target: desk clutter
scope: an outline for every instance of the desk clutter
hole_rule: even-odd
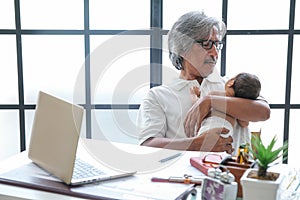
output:
[[[163,166],[158,170],[147,173],[136,174],[132,176],[128,177],[80,186],[70,186],[65,184],[40,168],[28,159],[27,152],[23,152],[7,160],[0,163],[0,185],[11,185],[14,190],[22,189],[26,188],[31,189],[32,196],[27,198],[44,199],[48,198],[38,198],[37,193],[40,191],[45,191],[52,194],[54,193],[59,195],[76,197],[88,199],[174,199],[191,199],[196,200],[205,199],[236,200],[237,197],[242,197],[240,181],[240,177],[245,171],[253,166],[251,162],[243,163],[237,158],[225,153],[187,151],[183,152],[174,151],[170,151],[151,160]],[[271,168],[276,172],[286,170],[288,173],[282,183],[280,188],[281,200],[300,199],[300,169],[291,170],[285,165],[274,165],[277,169]],[[148,147],[124,144],[117,143],[124,148],[131,148],[146,152],[150,150],[158,150]],[[103,147],[105,142],[96,140],[88,139],[87,141],[92,142],[96,146]],[[79,148],[79,155],[87,158],[83,151],[85,149]],[[149,157],[144,156],[145,161],[149,161]],[[100,147],[99,153],[103,152]],[[0,191],[0,196],[4,191]],[[12,197],[17,192],[13,192]]]
[[[238,182],[236,172],[233,167],[237,163],[229,164],[233,161],[225,153],[220,157],[213,153],[209,153],[205,155],[194,152],[188,152],[184,153],[180,160],[174,161],[169,160],[170,166],[152,174],[146,175],[135,175],[130,177],[82,186],[71,187],[56,179],[32,163],[28,159],[25,153],[18,155],[13,159],[0,163],[0,184],[15,186],[14,189],[16,193],[19,187],[33,189],[37,191],[47,191],[53,193],[91,199],[173,199],[223,199],[227,200],[236,199],[238,188]],[[286,170],[287,174],[280,189],[281,196],[280,200],[296,200],[300,199],[300,169],[291,169],[285,165],[276,165],[275,171],[281,171]],[[222,161],[227,162],[226,168],[218,168],[222,162],[215,160],[219,157]],[[203,163],[203,157],[206,164],[199,168],[199,161]],[[210,165],[206,165],[208,161],[220,162],[218,164],[210,163]],[[37,194],[32,192],[34,198],[37,198]],[[212,196],[214,191],[219,196]],[[154,180],[157,176],[161,180]],[[42,200],[47,198],[38,198]]]
[[[229,184],[236,182],[237,186],[237,193],[234,199],[237,197],[243,197],[242,191],[242,187],[240,183],[240,179],[244,173],[247,169],[253,166],[253,163],[248,161],[245,163],[240,161],[237,157],[233,157],[230,155],[224,152],[225,153],[214,153],[204,154],[201,156],[195,157],[191,157],[190,160],[190,164],[206,175],[220,180],[224,185]]]

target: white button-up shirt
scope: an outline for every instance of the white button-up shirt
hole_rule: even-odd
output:
[[[183,123],[187,113],[193,104],[193,99],[191,96],[190,89],[194,86],[200,87],[202,97],[213,91],[224,91],[224,86],[225,82],[223,78],[221,78],[215,69],[214,72],[202,81],[201,87],[197,80],[186,80],[178,78],[171,83],[172,84],[158,86],[150,89],[147,95],[143,100],[140,106],[137,118],[137,124],[140,144],[151,137],[181,138],[186,138]],[[233,147],[237,151],[240,144],[250,143],[249,129],[240,127],[237,122],[234,128],[233,138],[234,142]]]

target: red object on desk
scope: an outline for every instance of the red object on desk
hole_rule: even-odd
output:
[[[200,171],[206,175],[208,175],[208,171],[210,168],[214,168],[213,167],[211,163],[204,163],[202,158],[198,157],[191,157],[190,160],[191,165],[196,168]]]
[[[161,178],[154,177],[150,179],[152,180],[150,181],[155,182],[170,182],[169,179]]]
[[[208,154],[204,156],[195,157],[191,157],[190,159],[190,163],[191,165],[199,170],[206,175],[208,175],[208,170],[211,168],[215,168],[219,167],[220,163],[226,158],[231,155],[224,152],[225,153],[217,153],[219,154],[214,153]]]

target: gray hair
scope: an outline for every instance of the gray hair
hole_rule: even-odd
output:
[[[188,52],[191,48],[196,39],[205,39],[208,37],[210,38],[215,27],[216,28],[218,36],[221,40],[224,36],[226,32],[226,27],[224,23],[215,18],[206,16],[204,12],[194,11],[183,15],[176,21],[171,29],[168,34],[169,57],[173,65],[179,70],[183,69],[182,62],[183,58],[180,55]]]

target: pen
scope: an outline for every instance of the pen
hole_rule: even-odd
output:
[[[178,177],[170,176],[172,177],[166,178],[161,178],[155,177],[151,178],[151,181],[154,182],[162,182],[179,183],[192,184],[196,184],[200,185],[202,182],[203,178],[194,178],[190,176]]]
[[[171,156],[164,158],[160,160],[158,161],[162,163],[163,163],[173,159],[180,156],[181,154],[182,153],[179,153],[175,154]]]
[[[296,180],[296,175],[294,175],[290,181],[286,188],[286,190],[289,189],[289,188],[293,182],[294,181]]]
[[[300,186],[300,181],[294,191],[294,192],[298,192],[297,191]]]

